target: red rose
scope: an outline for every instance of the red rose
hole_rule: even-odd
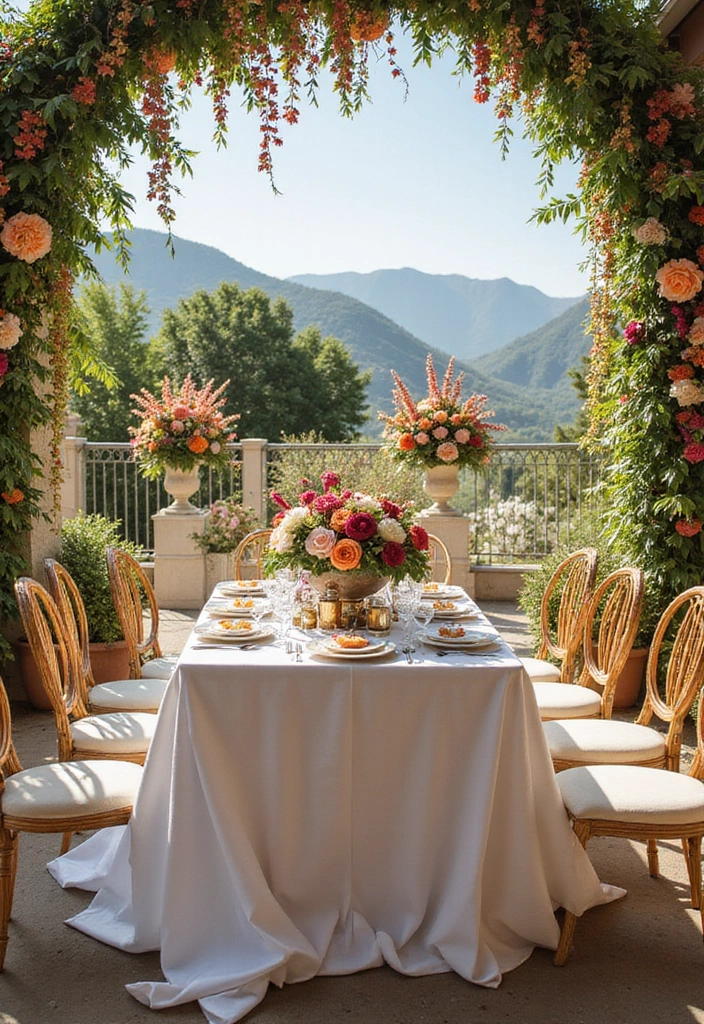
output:
[[[385,564],[391,567],[396,567],[400,565],[405,561],[406,555],[403,545],[396,542],[388,541],[382,550],[382,559]]]
[[[377,533],[377,523],[373,516],[365,512],[360,512],[352,515],[347,519],[344,527],[346,535],[352,539],[359,541],[367,541]]]
[[[427,530],[417,525],[412,525],[409,530],[409,535],[412,543],[415,549],[420,551],[424,551],[428,550],[429,543]]]
[[[401,517],[403,510],[398,504],[388,499],[381,499],[380,504],[385,516],[388,518],[398,519]]]
[[[478,434],[470,436],[469,445],[478,448],[484,447],[484,442],[482,436]]]

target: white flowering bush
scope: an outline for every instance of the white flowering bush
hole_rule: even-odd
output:
[[[535,501],[527,501],[515,494],[503,500],[497,493],[492,491],[486,504],[476,513],[470,512],[468,516],[470,523],[470,535],[474,537],[474,550],[477,555],[530,555],[552,549],[557,539],[557,531],[554,506],[537,506]]]

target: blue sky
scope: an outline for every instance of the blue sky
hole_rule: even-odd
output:
[[[489,279],[505,276],[557,296],[577,296],[587,290],[587,278],[577,269],[586,254],[571,225],[538,226],[527,222],[540,200],[535,181],[539,169],[517,123],[511,152],[505,162],[492,138],[496,125],[491,102],[481,107],[473,101],[473,82],[452,77],[452,56],[437,61],[432,68],[413,68],[408,42],[400,37],[398,58],[411,86],[405,102],[402,83],[392,79],[384,57],[370,70],[372,103],[351,121],[340,116],[329,82],[322,78],[318,109],[303,105],[300,124],[283,130],[285,145],[275,151],[275,178],[282,195],[274,195],[266,176],[257,172],[258,119],[241,108],[241,97],[232,92],[228,148],[218,151],[212,141],[213,123],[208,102],[200,96],[182,123],[181,138],[187,147],[199,151],[193,162],[195,177],[178,182],[184,196],[176,201],[175,235],[214,246],[257,270],[279,277],[302,273],[360,272],[409,266],[425,272]],[[122,181],[135,198],[134,226],[164,230],[153,204],[146,201],[148,163],[138,156]],[[558,192],[570,191],[577,171],[569,166],[558,173]]]

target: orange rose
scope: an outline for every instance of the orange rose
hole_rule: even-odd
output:
[[[203,436],[194,436],[187,441],[187,446],[190,451],[196,454],[202,454],[208,447],[208,442]]]
[[[418,422],[417,427],[422,431],[427,431],[431,428],[433,421],[426,417],[422,417]]]
[[[25,495],[19,488],[15,488],[12,492],[2,492],[1,497],[9,504],[15,504],[24,500]]]
[[[672,259],[658,270],[655,277],[660,287],[659,292],[660,296],[670,301],[677,302],[686,302],[695,297],[701,289],[704,281],[704,274],[692,261],[685,259]]]
[[[343,532],[346,522],[353,513],[350,509],[336,509],[332,514],[330,520],[330,528],[337,532]]]
[[[447,412],[443,410],[438,410],[440,411],[435,412],[434,417],[435,422],[442,424],[446,423],[448,419],[448,416]]]
[[[403,433],[398,440],[398,446],[401,451],[409,451],[415,449],[415,441],[413,435],[409,433]]]
[[[0,243],[10,254],[28,263],[32,263],[44,256],[50,251],[52,242],[52,228],[46,220],[37,214],[28,214],[21,212],[11,217],[4,223],[0,236]]]
[[[330,560],[334,568],[342,571],[351,570],[357,567],[362,557],[362,547],[357,541],[347,538],[343,538],[335,544],[330,554]]]

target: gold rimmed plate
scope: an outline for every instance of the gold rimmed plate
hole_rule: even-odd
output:
[[[308,653],[314,656],[326,658],[352,660],[369,659],[383,657],[396,651],[396,644],[389,642],[381,643],[372,650],[368,648],[354,651],[341,648],[334,650],[330,648],[328,641],[312,641],[307,646]]]
[[[194,627],[194,632],[200,640],[231,643],[235,644],[253,642],[257,643],[267,640],[274,635],[274,628],[267,626],[254,626],[250,629],[237,629],[225,627],[213,622]]]
[[[460,649],[478,649],[492,646],[499,643],[498,634],[467,629],[462,637],[442,636],[437,630],[427,631],[419,635],[423,642],[433,646],[449,648],[456,647]]]
[[[251,617],[253,607],[259,606],[264,608],[264,614],[268,615],[271,610],[270,604],[267,599],[257,596],[240,596],[227,600],[210,600],[206,606],[206,613],[212,618],[244,618]]]
[[[264,592],[261,580],[244,580],[242,581],[225,581],[218,584],[217,591],[219,594],[227,597],[262,596]]]

